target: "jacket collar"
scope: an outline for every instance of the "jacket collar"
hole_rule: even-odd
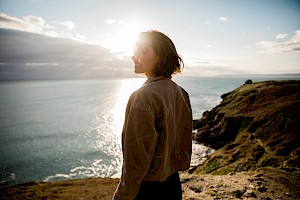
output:
[[[169,78],[169,79],[172,77],[158,76],[153,76],[149,77],[143,85],[147,85],[146,84],[160,80]]]

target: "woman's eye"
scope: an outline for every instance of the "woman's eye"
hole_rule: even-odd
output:
[[[148,51],[148,49],[143,49],[142,51],[142,55],[146,54]]]

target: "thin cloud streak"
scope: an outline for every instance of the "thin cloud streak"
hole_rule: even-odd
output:
[[[278,39],[283,39],[287,37],[288,35],[289,34],[280,33],[276,35],[275,38]]]
[[[108,19],[104,21],[108,24],[112,24],[116,22],[116,20],[114,19]]]
[[[222,16],[218,19],[221,21],[227,21],[227,17]]]
[[[30,16],[25,16],[21,19],[20,19],[13,17],[10,16],[3,13],[0,13],[0,28],[6,28],[16,30],[29,32],[36,33],[42,33],[46,28],[46,30],[53,29],[54,27],[48,24],[40,17],[29,15]]]
[[[65,21],[58,23],[66,27],[67,29],[72,30],[75,28],[74,23],[70,21]]]
[[[299,54],[300,52],[300,30],[296,30],[294,35],[287,41],[283,42],[271,41],[261,41],[256,44],[258,45],[264,49],[263,53],[295,53]],[[280,38],[283,38],[283,35],[276,35]]]
[[[19,18],[14,17],[7,15],[3,13],[0,13],[0,28],[10,29],[15,30],[41,34],[52,37],[56,37],[69,38],[81,41],[85,41],[86,37],[77,33],[75,35],[71,32],[67,32],[63,31],[59,32],[57,27],[55,26],[60,26],[65,28],[65,30],[67,30],[71,31],[71,30],[75,29],[75,24],[71,21],[54,22],[53,24],[46,23],[44,19],[40,17],[31,15],[25,16],[19,19]]]

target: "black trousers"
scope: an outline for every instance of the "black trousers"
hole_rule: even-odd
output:
[[[168,177],[165,181],[161,182],[155,181],[142,181],[138,194],[134,200],[182,200],[182,191],[181,184],[178,172],[176,172]]]

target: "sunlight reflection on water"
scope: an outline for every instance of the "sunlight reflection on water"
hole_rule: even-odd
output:
[[[147,80],[143,78],[133,78],[131,79],[126,79],[122,80],[121,86],[119,91],[118,94],[116,104],[115,104],[113,112],[114,120],[115,131],[120,143],[121,143],[121,134],[123,126],[125,115],[125,111],[128,100],[132,92],[133,92],[143,85],[143,83]]]
[[[119,82],[118,90],[114,91],[105,91],[110,98],[102,102],[102,105],[97,109],[95,118],[93,119],[89,130],[85,133],[84,137],[89,141],[89,146],[94,150],[87,151],[85,155],[89,158],[83,158],[80,165],[75,165],[68,173],[56,173],[55,175],[47,176],[43,181],[53,181],[76,178],[97,177],[105,177],[120,178],[121,176],[122,163],[121,140],[121,136],[124,120],[126,106],[131,93],[143,85],[146,79],[142,78],[134,78],[121,80]],[[110,92],[116,95],[108,95]],[[89,162],[92,158],[93,162]],[[88,138],[94,138],[91,140]]]

